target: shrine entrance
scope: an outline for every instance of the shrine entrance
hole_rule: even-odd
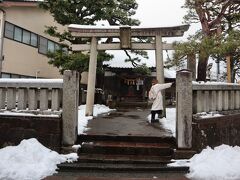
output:
[[[69,30],[74,37],[91,38],[91,44],[72,44],[72,51],[90,51],[90,57],[88,78],[87,93],[86,111],[85,113],[87,117],[93,115],[93,110],[95,89],[96,75],[97,60],[97,56],[98,50],[155,50],[156,62],[156,77],[159,83],[164,83],[164,71],[163,54],[163,50],[172,50],[172,44],[165,43],[161,42],[163,37],[179,37],[183,36],[184,32],[188,30],[189,25],[176,26],[172,27],[156,27],[152,28],[136,27],[119,27],[115,26],[105,27],[88,26],[76,25],[70,25]],[[139,37],[151,37],[155,39],[155,43],[137,43],[133,42],[133,38],[137,38]],[[117,38],[121,41],[117,43],[99,43],[101,38]],[[131,97],[132,90],[129,86],[128,92]]]

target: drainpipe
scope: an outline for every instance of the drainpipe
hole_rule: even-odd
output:
[[[3,49],[4,33],[4,28],[6,13],[3,9],[0,8],[0,79],[2,76],[2,65],[4,58],[3,53]]]

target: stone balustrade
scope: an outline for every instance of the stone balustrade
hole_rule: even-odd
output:
[[[10,113],[4,111],[15,111],[20,112],[19,114],[14,114],[21,117],[21,112],[27,112],[33,113],[39,115],[57,114],[62,119],[61,128],[62,135],[61,138],[62,142],[61,143],[62,145],[67,146],[73,145],[76,141],[78,132],[78,116],[79,94],[79,73],[75,71],[66,70],[63,75],[63,79],[0,79],[0,110],[2,116],[6,116]]]
[[[42,111],[47,110],[58,111],[62,108],[63,80],[61,79],[0,79],[0,110],[26,110],[31,111],[38,110]]]
[[[193,89],[193,112],[194,114],[202,112],[226,111],[233,110],[239,110],[240,108],[240,85],[236,84],[218,83],[201,83],[193,82],[192,91]]]
[[[192,148],[192,123],[193,115],[199,113],[204,112],[208,113],[209,112],[221,112],[221,113],[234,111],[236,110],[238,112],[240,108],[240,85],[236,84],[215,82],[208,83],[198,82],[192,82],[193,78],[192,76],[192,72],[188,70],[182,70],[177,72],[176,85],[177,109],[176,113],[177,121],[176,133],[178,148],[183,148],[187,149]]]

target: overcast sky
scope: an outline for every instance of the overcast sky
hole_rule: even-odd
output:
[[[183,17],[186,13],[185,9],[181,8],[184,4],[184,0],[135,0],[138,2],[139,6],[136,14],[137,15],[133,16],[141,21],[141,26],[157,27],[174,26],[183,24]],[[123,62],[127,57],[123,51],[110,51],[110,53],[113,53],[115,57],[113,61],[111,62],[111,66],[117,67],[126,65],[127,64]],[[189,35],[187,34],[191,34],[196,31],[197,27],[193,25],[185,35],[184,38],[167,38],[163,40],[169,42],[184,39]],[[149,54],[150,59],[146,61],[147,64],[151,66],[155,66],[155,58],[154,51],[150,51]]]

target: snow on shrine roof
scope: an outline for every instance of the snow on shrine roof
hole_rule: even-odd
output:
[[[174,79],[176,78],[176,71],[171,69],[164,69],[164,76],[165,78]],[[111,69],[133,69],[133,67],[119,67],[113,66],[115,67],[111,66],[108,66],[110,70]],[[153,70],[152,72],[152,76],[156,76],[156,72]],[[149,67],[150,69],[155,69],[155,67]]]

